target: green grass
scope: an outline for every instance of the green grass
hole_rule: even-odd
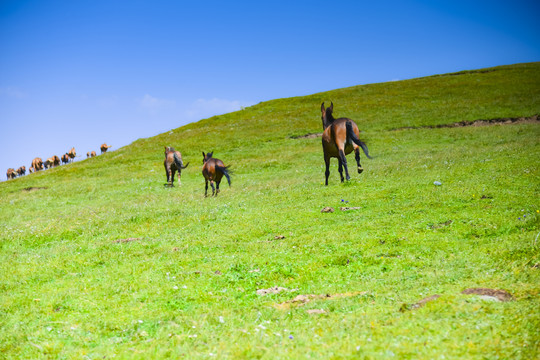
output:
[[[0,183],[0,355],[6,359],[62,358],[241,358],[286,359],[309,358],[338,359],[422,358],[531,359],[539,355],[540,299],[540,202],[540,128],[538,123],[498,126],[403,130],[390,130],[401,127],[444,124],[467,120],[540,115],[540,62],[335,90],[310,96],[275,100],[178,128],[98,157]],[[351,182],[340,184],[336,159],[332,160],[329,187],[324,186],[324,164],[320,139],[293,139],[298,135],[321,132],[320,103],[333,101],[335,115],[356,119],[374,160],[361,159],[365,170],[361,176],[351,171]],[[218,198],[204,198],[204,181],[201,173],[202,151],[211,151],[234,170],[231,188],[224,183]],[[175,146],[191,164],[182,174],[182,186],[164,188],[163,151],[164,145]],[[492,302],[460,292],[471,287],[506,289],[516,298],[510,302]],[[274,307],[301,294],[346,294],[357,295],[317,300],[285,310]],[[437,293],[442,296],[419,309],[400,312],[401,307]],[[295,291],[259,297],[255,290],[279,285]],[[337,208],[335,213],[320,213],[325,205]],[[343,205],[361,208],[350,212],[337,210]],[[324,309],[324,314],[307,314],[308,309]],[[129,242],[115,242],[127,238],[140,238]],[[45,189],[24,191],[31,186]]]

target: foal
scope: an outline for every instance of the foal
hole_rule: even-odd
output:
[[[175,150],[174,148],[165,146],[165,156],[164,165],[166,173],[167,179],[167,185],[172,187],[174,182],[174,177],[177,170],[178,172],[178,181],[179,185],[181,184],[180,180],[181,174],[181,170],[187,168],[189,161],[184,167],[182,157],[180,152]]]
[[[212,157],[214,152],[206,153],[202,152],[203,158],[203,164],[202,173],[205,178],[205,197],[207,196],[208,186],[209,181],[212,188],[212,196],[216,196],[220,191],[219,187],[223,175],[226,177],[229,185],[231,184],[229,167],[224,165],[224,163],[220,160]],[[215,180],[217,189],[214,186],[214,182]]]
[[[339,165],[339,171],[342,183],[344,181],[343,172],[343,168],[345,168],[346,179],[350,180],[347,164],[346,155],[350,153],[354,150],[358,173],[362,173],[363,169],[360,163],[360,153],[359,148],[361,147],[367,157],[371,159],[368,150],[367,145],[359,139],[359,130],[356,124],[353,120],[346,118],[341,118],[335,119],[332,114],[333,110],[333,102],[331,106],[325,109],[324,102],[321,105],[323,129],[322,142],[326,167],[325,176],[325,185],[328,185],[330,158],[334,157],[338,159]]]

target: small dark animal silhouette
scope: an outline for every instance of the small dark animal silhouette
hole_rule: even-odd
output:
[[[34,159],[33,160],[31,166],[34,170],[36,172],[42,170],[43,170],[43,163],[41,158],[37,157]]]
[[[217,158],[213,158],[213,152],[207,153],[202,152],[203,158],[203,164],[202,173],[205,178],[206,185],[205,186],[205,197],[207,196],[208,186],[209,181],[212,188],[212,196],[216,196],[220,191],[219,187],[223,176],[226,177],[229,185],[229,187],[231,183],[229,166],[225,166],[223,162]],[[217,189],[214,186],[214,181],[215,181]]]
[[[362,173],[363,169],[360,163],[360,153],[359,148],[361,147],[367,157],[371,159],[368,150],[367,145],[359,139],[359,130],[356,124],[353,120],[346,118],[341,118],[335,119],[332,114],[333,110],[333,102],[331,106],[325,109],[324,102],[321,105],[323,129],[322,142],[324,154],[324,158],[326,167],[325,176],[325,185],[328,185],[330,158],[334,157],[338,159],[339,163],[339,171],[342,183],[344,181],[343,172],[343,168],[345,169],[346,179],[350,180],[347,164],[346,155],[350,153],[354,150],[358,173]]]
[[[13,179],[17,176],[17,175],[16,171],[12,168],[9,168],[7,171],[6,175],[8,180]]]
[[[72,149],[67,153],[68,157],[72,160],[70,161],[73,162],[73,160],[76,156],[76,152],[74,147],[72,147]]]
[[[25,175],[26,171],[26,167],[24,166],[22,166],[18,168],[17,173],[20,177],[21,176]]]
[[[62,164],[66,164],[69,163],[70,159],[70,157],[68,153],[65,153],[61,158]]]
[[[103,144],[102,144],[100,148],[101,150],[101,154],[105,153],[106,151],[107,153],[108,148],[112,147],[112,145],[108,145],[105,143]]]
[[[181,185],[181,180],[180,182],[181,174],[181,170],[187,168],[189,161],[185,166],[183,165],[182,156],[180,152],[175,150],[174,148],[165,146],[165,156],[164,165],[166,173],[167,179],[167,185],[172,187],[174,182],[174,177],[177,170],[178,172],[178,184]]]
[[[96,152],[95,151],[91,151],[90,156],[91,157],[95,157],[96,156]]]

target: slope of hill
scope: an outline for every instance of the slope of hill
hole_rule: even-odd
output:
[[[540,63],[529,63],[340,89],[308,96],[274,100],[178,128],[100,156],[0,184],[0,289],[0,350],[7,358],[74,357],[166,358],[363,358],[419,357],[424,358],[531,358],[538,355],[540,318],[539,191],[540,128],[537,120],[511,125],[434,128],[430,126],[482,119],[531,117],[540,114]],[[365,171],[361,175],[351,172],[351,182],[341,184],[334,158],[328,187],[324,186],[324,166],[320,138],[302,136],[321,132],[320,103],[333,101],[335,115],[355,119],[374,159],[361,158]],[[231,188],[223,184],[218,198],[204,198],[204,181],[201,174],[202,152],[212,151],[234,171]],[[182,186],[164,187],[163,146],[175,146],[190,165],[182,174]],[[461,294],[467,288],[503,289],[512,295],[512,301],[499,302],[490,297]],[[261,295],[256,291],[277,286],[287,289],[275,294]],[[320,213],[326,205],[337,209],[332,213]],[[438,294],[424,305],[420,300]]]

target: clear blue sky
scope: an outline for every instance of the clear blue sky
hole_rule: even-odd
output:
[[[0,178],[4,180],[7,167],[29,166],[34,157],[60,156],[74,146],[80,156],[97,149],[102,142],[113,144],[112,151],[139,138],[151,136],[188,123],[270,99],[304,95],[348,86],[523,62],[540,61],[540,1],[477,1],[473,0],[425,1],[179,1],[122,1],[106,0],[50,1],[0,0]]]

